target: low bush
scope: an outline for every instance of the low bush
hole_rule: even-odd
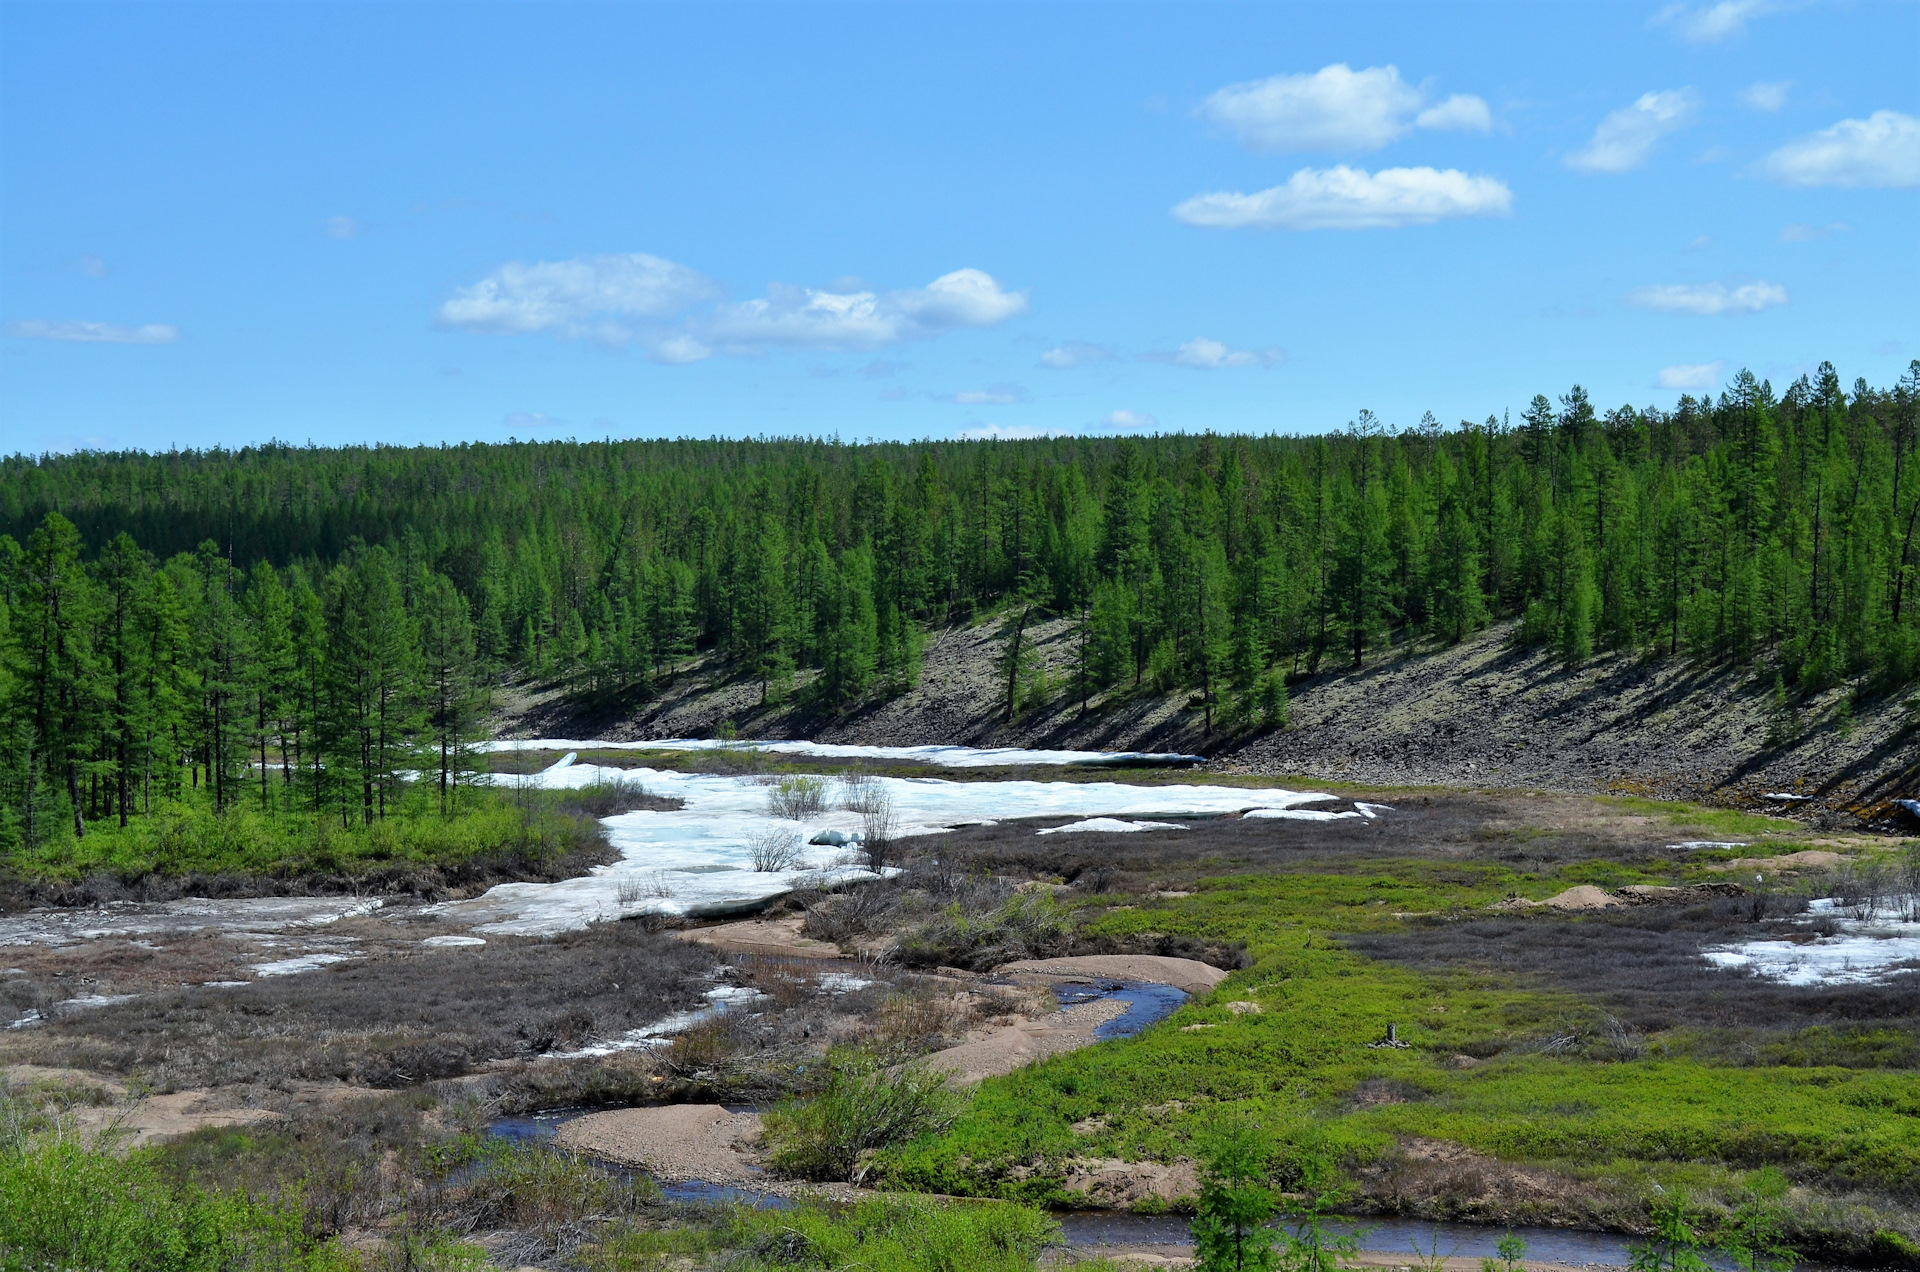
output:
[[[827,786],[825,779],[808,775],[797,775],[780,779],[768,793],[768,811],[770,816],[792,820],[803,820],[819,816],[825,810]]]
[[[831,1068],[824,1086],[815,1096],[786,1100],[764,1116],[765,1133],[772,1149],[770,1160],[775,1169],[792,1177],[820,1181],[856,1181],[865,1175],[867,1154],[947,1130],[966,1106],[967,1097],[948,1088],[945,1074],[913,1066],[887,1073],[869,1059],[840,1055],[829,1058]]]

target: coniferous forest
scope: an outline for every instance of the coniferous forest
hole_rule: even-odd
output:
[[[1577,664],[1604,649],[1759,668],[1799,693],[1861,675],[1896,684],[1920,674],[1919,474],[1920,361],[1895,386],[1843,385],[1830,364],[1779,392],[1743,371],[1719,398],[1682,398],[1674,410],[1596,407],[1582,389],[1534,398],[1522,417],[1392,428],[1367,413],[1325,436],[1167,436],[855,445],[819,440],[628,441],[65,455],[0,461],[0,851],[33,853],[194,800],[212,810],[298,811],[343,828],[379,825],[404,799],[440,815],[457,810],[492,685],[515,675],[562,685],[573,695],[638,699],[697,655],[716,658],[772,701],[800,693],[823,711],[914,681],[923,632],[1001,609],[1073,620],[1078,696],[1113,687],[1197,692],[1213,728],[1283,719],[1287,676],[1368,662],[1398,640],[1456,641],[1493,620],[1516,619],[1515,638]]]

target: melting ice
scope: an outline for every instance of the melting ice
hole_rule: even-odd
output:
[[[576,763],[571,754],[549,769],[524,777],[495,779],[549,788],[571,788],[638,779],[653,794],[681,799],[680,811],[636,811],[602,819],[620,860],[582,877],[551,883],[512,883],[497,886],[480,898],[435,906],[441,918],[485,933],[550,935],[601,920],[651,913],[703,917],[748,912],[801,885],[830,886],[874,878],[846,848],[807,843],[824,831],[861,829],[861,814],[839,809],[800,821],[772,818],[767,809],[769,786],[751,775],[686,774],[668,770],[611,768]],[[1052,816],[1134,818],[1247,812],[1268,816],[1334,797],[1314,792],[1180,784],[1140,786],[1112,782],[964,781],[875,777],[870,782],[892,802],[899,836],[926,834],[996,818]],[[789,871],[751,871],[750,839],[776,826],[797,832],[804,856]],[[952,767],[969,767],[959,748],[830,748],[864,756],[943,752]],[[1122,753],[981,751],[971,755],[1098,756]],[[1314,814],[1314,821],[1359,814]],[[817,744],[782,743],[762,745],[795,748]],[[577,745],[598,750],[605,744],[590,742]],[[557,743],[513,744],[546,748]]]
[[[1719,967],[1749,969],[1760,976],[1798,986],[1881,983],[1893,976],[1920,971],[1920,923],[1905,916],[1913,913],[1912,899],[1900,898],[1886,906],[1861,913],[1835,899],[1814,900],[1809,908],[1813,917],[1829,916],[1838,921],[1840,933],[1802,944],[1779,940],[1757,940],[1702,951],[1705,957]]]

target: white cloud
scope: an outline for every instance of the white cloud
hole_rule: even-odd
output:
[[[324,224],[325,233],[330,237],[337,239],[348,239],[360,233],[364,226],[353,217],[344,215],[336,215],[328,218]]]
[[[105,260],[98,255],[84,254],[78,258],[78,267],[81,273],[91,278],[103,278],[108,276],[109,270]]]
[[[1222,342],[1205,337],[1197,337],[1184,343],[1172,355],[1154,355],[1159,359],[1168,361],[1176,365],[1199,369],[1225,369],[1260,365],[1269,366],[1280,360],[1281,355],[1278,350],[1256,351],[1234,349]]]
[[[1154,429],[1160,422],[1152,414],[1125,409],[1117,409],[1110,412],[1098,422],[1101,426],[1112,429],[1136,432],[1144,432]]]
[[[660,340],[654,347],[652,354],[655,361],[672,365],[683,365],[700,361],[712,356],[713,350],[709,346],[690,336],[676,335]]]
[[[1824,226],[1798,222],[1783,227],[1778,240],[1783,243],[1795,243],[1816,241],[1848,232],[1853,228],[1845,222],[1835,222]]]
[[[1040,353],[1038,361],[1041,366],[1057,370],[1096,365],[1112,360],[1115,355],[1112,350],[1104,346],[1082,342],[1071,341]]]
[[[1647,92],[1630,105],[1610,113],[1600,123],[1588,145],[1567,157],[1566,166],[1588,173],[1618,174],[1637,168],[1646,161],[1658,139],[1686,125],[1697,110],[1698,96],[1691,87],[1675,90]]]
[[[1196,196],[1174,207],[1173,216],[1187,224],[1210,228],[1361,229],[1423,224],[1450,218],[1509,215],[1513,194],[1499,179],[1428,167],[1384,169],[1374,174],[1342,165],[1328,170],[1300,169],[1283,185],[1254,193],[1216,192]]]
[[[1006,426],[990,423],[973,426],[960,430],[954,436],[964,440],[1025,440],[1073,435],[1072,430],[1036,425],[1018,425]]]
[[[165,324],[145,324],[133,327],[90,321],[29,319],[8,322],[0,332],[9,338],[46,340],[59,342],[152,345],[170,344],[179,340],[182,334],[177,327]]]
[[[1491,113],[1482,98],[1458,94],[1423,110],[1424,91],[1406,83],[1394,65],[1356,70],[1338,62],[1313,73],[1283,75],[1227,86],[1210,95],[1199,109],[1202,115],[1233,130],[1248,148],[1272,151],[1323,150],[1377,150],[1413,127],[1488,131],[1492,125]]]
[[[1659,388],[1674,390],[1711,390],[1720,383],[1725,364],[1721,361],[1699,364],[1682,364],[1662,368],[1657,375]]]
[[[1789,186],[1857,188],[1912,188],[1920,185],[1920,119],[1892,110],[1878,110],[1865,119],[1848,119],[1777,149],[1763,162],[1762,169],[1776,182]]]
[[[1489,105],[1477,95],[1456,94],[1435,105],[1420,112],[1415,119],[1416,125],[1425,129],[1460,131],[1490,131],[1494,125]]]
[[[1785,105],[1793,81],[1757,82],[1740,91],[1737,96],[1742,103],[1752,109],[1767,112],[1776,112]]]
[[[1702,251],[1711,247],[1714,241],[1712,236],[1703,234],[1692,239],[1686,244],[1685,249],[1690,252]]]
[[[1628,304],[1661,312],[1709,316],[1756,313],[1768,308],[1788,304],[1788,295],[1784,286],[1764,281],[1758,281],[1730,288],[1721,283],[1652,285],[1638,288],[1625,298]]]
[[[991,385],[984,389],[958,391],[946,396],[948,401],[963,405],[1009,405],[1027,401],[1026,391],[1021,385],[1002,383]]]
[[[502,421],[504,426],[518,430],[555,428],[564,426],[567,421],[539,412],[529,412],[522,411],[510,413]]]
[[[1005,292],[991,276],[976,269],[961,269],[942,276],[924,288],[905,289],[882,294],[871,291],[844,293],[776,285],[762,298],[720,306],[708,326],[713,339],[737,345],[878,345],[956,328],[992,326],[1026,309],[1025,293]]]
[[[1786,7],[1778,0],[1720,0],[1712,5],[1692,6],[1678,2],[1670,3],[1655,14],[1652,24],[1674,26],[1686,39],[1701,43],[1716,42],[1743,34],[1748,21]]]
[[[643,253],[594,255],[555,262],[507,263],[471,287],[459,289],[438,310],[441,325],[482,332],[521,333],[549,332],[571,338],[590,336],[620,344],[632,336],[621,320],[636,318],[657,319],[669,317],[718,293],[714,282],[689,267]]]

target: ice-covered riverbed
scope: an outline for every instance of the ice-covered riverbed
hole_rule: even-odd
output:
[[[1183,753],[1113,752],[1011,748],[971,748],[954,744],[905,747],[818,743],[807,741],[726,741],[714,739],[677,739],[618,742],[583,740],[532,739],[499,741],[486,744],[483,749],[498,751],[532,751],[633,750],[680,752],[745,751],[823,759],[917,762],[952,768],[976,768],[1030,765],[1126,766],[1172,766],[1205,762],[1205,757]]]
[[[752,775],[689,774],[659,769],[617,769],[573,762],[572,754],[540,773],[498,780],[555,789],[639,780],[650,793],[683,801],[677,812],[635,811],[603,819],[621,860],[582,877],[549,884],[502,884],[478,899],[443,904],[434,911],[443,921],[483,932],[524,935],[552,934],[599,920],[653,913],[703,917],[749,912],[802,884],[836,886],[873,878],[848,848],[807,843],[828,830],[850,835],[863,827],[863,814],[840,806],[804,819],[776,818],[769,813],[770,785]],[[891,803],[898,836],[926,835],[973,823],[1016,817],[1144,818],[1283,811],[1334,797],[1314,792],[1184,784],[1140,786],[1114,782],[969,781],[868,777],[860,797],[882,796]],[[802,841],[801,856],[790,869],[765,871],[751,869],[755,836],[783,828]],[[975,767],[961,748],[836,748],[866,756],[940,751],[950,767]],[[992,764],[1075,762],[1031,757],[1119,754],[1001,750]],[[829,781],[829,803],[843,803],[852,790]],[[815,745],[767,742],[767,748]],[[582,742],[580,749],[604,749],[601,743]]]

